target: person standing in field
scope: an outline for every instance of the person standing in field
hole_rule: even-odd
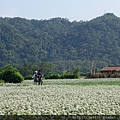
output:
[[[42,85],[43,81],[42,83],[42,74],[41,70],[38,70],[38,75],[37,73],[38,77],[38,85]]]
[[[31,78],[34,78],[34,83],[36,86],[38,81],[37,78],[37,71],[35,71],[33,77]]]

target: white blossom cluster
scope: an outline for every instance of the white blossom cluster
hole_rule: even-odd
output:
[[[1,85],[0,88],[0,115],[10,114],[15,115],[13,114],[22,115],[120,115],[120,86],[114,85],[104,85],[90,86],[64,85],[64,81],[66,82],[68,81],[62,80],[62,85],[52,85],[46,84],[41,86],[35,85],[28,83],[30,85],[27,85],[27,81],[25,84],[21,85],[13,84],[9,84]],[[60,82],[60,80],[51,80],[51,82]],[[69,82],[78,82],[78,80],[69,80]],[[50,79],[49,82],[50,84]],[[90,80],[93,81],[95,80]]]

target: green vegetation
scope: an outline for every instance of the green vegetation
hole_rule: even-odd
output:
[[[120,18],[111,13],[108,13],[104,15],[96,18],[89,21],[85,21],[75,22],[77,21],[70,22],[69,20],[62,18],[55,18],[48,20],[29,20],[22,18],[17,17],[15,18],[0,18],[0,67],[3,67],[8,64],[12,64],[21,69],[22,75],[24,76],[31,74],[35,69],[40,68],[40,64],[45,62],[47,66],[43,71],[47,71],[47,73],[51,72],[56,73],[60,73],[61,71],[68,70],[72,73],[75,68],[77,68],[82,72],[90,72],[92,62],[94,61],[94,69],[100,69],[108,65],[119,65],[120,55]],[[32,71],[24,69],[25,65],[32,67]],[[27,64],[29,63],[33,63],[35,65]]]
[[[99,86],[97,85],[102,86],[115,86],[113,85],[118,86],[120,86],[120,78],[104,78],[88,79],[84,79],[80,78],[82,79],[46,79],[48,80],[43,79],[43,86],[60,85],[76,86]],[[7,87],[12,86],[30,86],[34,84],[33,81],[34,80],[31,80],[27,79],[29,80],[25,80],[21,83],[13,84],[8,83],[6,84],[0,83],[0,86],[9,86]]]
[[[106,78],[102,79],[103,78],[99,79],[71,79],[57,80],[46,80],[42,81],[44,82],[44,85],[70,85],[85,86],[90,86],[105,85],[105,86],[112,85],[116,85],[120,86],[120,79],[118,78],[113,78],[115,79],[111,78]]]
[[[0,83],[5,83],[4,80],[0,80]]]
[[[3,68],[1,68],[0,73],[0,78],[2,83],[4,82],[2,81],[9,83],[20,83],[25,79],[23,77],[18,70],[14,68],[10,65],[7,66]]]
[[[80,71],[77,67],[76,70],[75,68],[73,72],[68,71],[64,71],[60,74],[56,73],[57,74],[53,73],[49,74],[45,76],[45,79],[71,79],[83,77],[83,76],[80,75]]]

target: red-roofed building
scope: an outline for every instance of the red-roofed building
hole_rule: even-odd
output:
[[[120,74],[120,66],[108,66],[103,68],[99,71],[102,73],[106,75],[108,76],[106,77],[113,77],[111,76],[115,75],[119,76]]]

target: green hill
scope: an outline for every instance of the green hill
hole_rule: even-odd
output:
[[[68,69],[72,69],[75,67],[81,68],[81,71],[89,71],[93,60],[96,68],[100,69],[107,65],[116,65],[120,64],[120,18],[111,13],[108,13],[104,15],[93,19],[89,21],[83,21],[77,22],[75,21],[71,22],[67,19],[61,18],[55,18],[47,20],[29,20],[22,18],[16,17],[18,18],[0,18],[0,68],[8,64],[13,64],[17,66],[21,66],[27,62],[41,63],[39,62],[50,62],[54,64],[57,71]]]

